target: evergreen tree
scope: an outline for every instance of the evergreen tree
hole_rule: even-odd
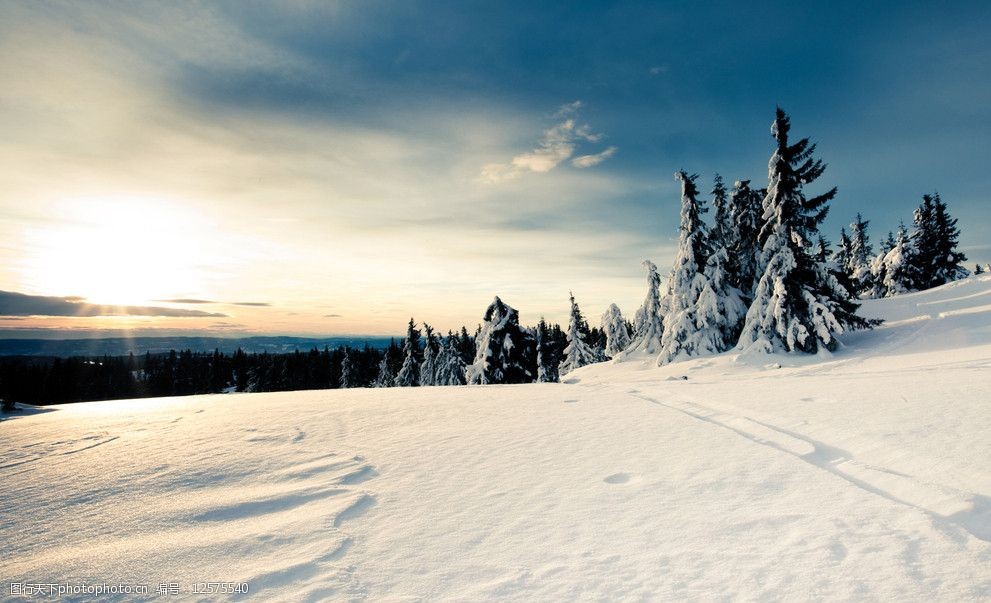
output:
[[[436,384],[436,376],[438,365],[436,357],[436,347],[437,343],[434,335],[434,331],[432,327],[424,323],[425,344],[423,352],[423,361],[420,366],[419,375],[419,384],[422,386],[431,386]]]
[[[948,215],[947,206],[935,192],[933,195],[924,195],[922,202],[914,214],[914,229],[911,238],[915,253],[912,262],[918,281],[914,284],[916,289],[929,289],[966,276],[968,271],[961,265],[967,257],[956,249],[960,232],[957,226],[957,220]]]
[[[735,226],[727,197],[727,192],[722,177],[717,173],[714,178],[714,184],[710,194],[712,195],[712,205],[714,212],[713,226],[710,233],[710,241],[713,248],[720,247],[730,248],[735,237]]]
[[[851,232],[847,272],[854,288],[850,293],[855,296],[870,292],[873,286],[872,277],[870,266],[873,258],[873,252],[869,240],[869,236],[867,232],[869,221],[863,219],[862,215],[858,213],[854,222],[850,224]]]
[[[558,366],[559,362],[550,330],[545,320],[542,316],[536,328],[537,364],[537,382],[559,382],[559,377]]]
[[[458,348],[458,337],[449,331],[447,338],[440,345],[436,361],[436,369],[435,384],[441,386],[464,385],[466,365]]]
[[[573,294],[569,294],[571,306],[567,334],[567,346],[564,350],[564,356],[558,367],[559,375],[563,376],[583,366],[601,361],[601,357],[586,341],[588,328]]]
[[[888,297],[912,291],[913,284],[918,280],[912,258],[914,254],[914,249],[903,223],[899,228],[892,248],[886,251],[878,271],[882,279],[876,292],[881,296]]]
[[[356,378],[354,366],[348,349],[346,346],[343,350],[343,354],[341,362],[341,372],[339,382],[339,388],[351,388],[356,386]]]
[[[733,347],[738,339],[747,310],[741,292],[729,283],[726,267],[729,262],[727,250],[723,247],[715,251],[708,259],[704,271],[704,284],[694,308],[695,332],[689,335],[696,340],[691,347],[694,355],[704,355],[721,353]]]
[[[765,268],[755,291],[755,297],[748,311],[738,347],[758,351],[799,351],[813,353],[822,348],[833,350],[837,345],[836,335],[848,328],[867,328],[869,323],[855,314],[858,305],[850,299],[849,294],[824,265],[816,263],[809,253],[810,243],[818,236],[818,228],[827,214],[829,201],[837,194],[835,188],[812,198],[805,197],[803,187],[815,181],[824,171],[826,165],[812,157],[816,146],[805,139],[789,145],[790,120],[779,107],[771,131],[778,144],[769,162],[769,183],[763,204],[765,221],[761,237],[764,241],[761,263]]]
[[[984,273],[984,271],[981,265],[979,264],[975,264],[974,275],[980,275]]]
[[[610,357],[615,357],[628,347],[630,343],[630,337],[625,321],[619,308],[616,304],[611,304],[601,317],[601,330],[605,336],[606,342],[604,348],[604,354]]]
[[[643,265],[647,271],[647,292],[643,304],[635,315],[634,330],[633,338],[628,346],[617,358],[621,359],[636,354],[643,354],[654,355],[659,351],[663,332],[663,316],[661,310],[660,285],[660,276],[656,265],[649,260],[644,260]]]
[[[474,384],[528,383],[534,381],[536,370],[536,356],[535,343],[529,333],[519,326],[518,311],[504,303],[499,297],[495,298],[484,314],[484,321],[477,337],[477,349],[474,363],[466,367],[466,383]]]
[[[751,188],[749,179],[735,182],[729,198],[729,212],[733,227],[728,235],[727,248],[729,252],[730,263],[728,267],[730,284],[740,290],[746,298],[750,299],[760,274],[760,247],[758,240],[762,222],[761,194]]]
[[[709,314],[702,322],[698,314],[700,308],[708,314],[719,313],[718,295],[704,273],[710,251],[706,229],[701,217],[707,210],[699,199],[694,177],[681,170],[675,176],[681,183],[681,217],[678,250],[671,273],[668,309],[665,319],[658,364],[665,364],[679,359],[717,351],[713,342],[723,336],[719,333],[711,331],[719,319]],[[725,250],[720,246],[716,261],[720,279],[725,279]],[[704,291],[707,297],[701,307],[699,303]]]
[[[824,236],[820,234],[812,251],[812,255],[815,260],[820,263],[825,263],[829,262],[832,255],[829,242]]]
[[[406,387],[417,386],[419,383],[419,344],[420,332],[416,329],[414,320],[411,318],[408,325],[408,329],[403,348],[403,364],[396,376],[394,384],[398,387]]]

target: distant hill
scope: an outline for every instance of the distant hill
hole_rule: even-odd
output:
[[[390,337],[345,337],[311,338],[280,336],[257,336],[242,338],[199,337],[155,337],[72,339],[55,340],[45,339],[0,339],[0,355],[51,356],[63,357],[78,356],[93,356],[155,353],[163,353],[173,350],[211,351],[218,349],[229,354],[239,348],[247,352],[287,353],[298,350],[305,351],[312,349],[334,348],[344,345],[352,347],[362,347],[366,344],[375,348],[388,347]]]

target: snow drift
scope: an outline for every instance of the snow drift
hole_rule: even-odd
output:
[[[569,383],[228,395],[90,403],[31,410],[0,424],[5,453],[0,461],[3,597],[11,597],[11,583],[117,583],[150,585],[179,582],[187,596],[193,582],[248,582],[248,597],[260,600],[583,599],[858,599],[961,600],[991,596],[991,278],[982,275],[920,293],[864,303],[862,314],[887,319],[883,328],[844,335],[838,353],[816,357],[724,354],[656,368],[653,359],[593,365],[568,374]]]

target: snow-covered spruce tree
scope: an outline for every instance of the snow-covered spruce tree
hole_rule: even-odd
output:
[[[433,328],[425,322],[423,325],[424,329],[425,343],[423,353],[423,360],[420,366],[419,373],[419,386],[432,386],[436,384],[436,374],[438,366],[436,360],[437,350],[436,352],[437,343]]]
[[[756,283],[760,275],[759,270],[760,247],[758,243],[762,212],[761,203],[762,198],[759,192],[751,189],[749,180],[737,180],[729,196],[729,213],[732,226],[726,236],[729,253],[728,277],[731,285],[737,287],[750,300]]]
[[[741,292],[729,282],[726,266],[729,262],[728,253],[724,246],[713,252],[708,259],[704,271],[705,283],[699,295],[694,312],[698,340],[695,346],[695,355],[717,354],[731,349],[737,342],[747,311]]]
[[[554,347],[554,342],[551,334],[551,330],[542,316],[536,328],[537,370],[537,382],[559,382],[559,377],[558,366],[559,362]]]
[[[458,337],[449,331],[447,338],[440,345],[436,360],[436,367],[435,384],[440,386],[465,385],[465,372],[466,366],[458,348]]]
[[[870,267],[873,257],[873,251],[869,241],[869,236],[867,232],[869,221],[863,219],[862,215],[858,213],[854,222],[850,224],[851,231],[847,273],[855,290],[849,292],[853,295],[862,295],[871,291],[873,286],[873,279]]]
[[[918,279],[915,288],[920,290],[935,287],[967,276],[968,272],[962,265],[967,257],[956,249],[960,232],[956,226],[958,221],[948,214],[946,203],[942,202],[938,193],[932,195],[924,195],[922,203],[915,212],[914,219],[915,226],[912,235],[912,241],[916,254],[913,261]]]
[[[569,293],[571,305],[568,330],[566,332],[567,342],[562,359],[558,367],[559,376],[563,376],[578,368],[604,360],[587,342],[588,329],[579,307],[572,293]]]
[[[646,260],[641,264],[647,269],[647,292],[643,304],[637,311],[635,316],[633,337],[626,349],[615,358],[621,360],[630,356],[640,354],[654,355],[660,350],[661,340],[663,332],[663,317],[661,308],[660,285],[661,279],[656,265],[651,260]]]
[[[681,182],[681,212],[679,238],[679,247],[670,276],[670,294],[665,315],[658,364],[665,364],[678,359],[694,356],[698,353],[697,344],[706,334],[699,333],[696,321],[696,305],[703,290],[707,284],[703,271],[710,251],[708,244],[708,234],[701,215],[707,211],[699,197],[695,181],[697,177],[680,170],[674,177]]]
[[[389,359],[388,350],[384,355],[378,366],[378,373],[371,386],[378,388],[393,387],[395,384],[395,378],[390,367],[390,359]]]
[[[351,388],[356,386],[356,378],[355,371],[348,347],[344,347],[341,362],[341,372],[339,380],[339,388]]]
[[[407,335],[405,339],[403,350],[403,364],[396,376],[394,384],[398,387],[410,387],[419,385],[419,358],[420,354],[419,345],[420,332],[416,329],[414,320],[411,318],[408,325]]]
[[[499,297],[495,298],[485,312],[481,329],[476,339],[477,345],[475,361],[466,367],[466,380],[468,384],[485,384],[528,383],[534,381],[536,370],[536,357],[535,342],[529,333],[520,327],[517,310],[504,303]]]
[[[731,244],[731,239],[735,233],[735,226],[732,221],[727,193],[722,177],[717,173],[714,177],[714,183],[711,191],[713,212],[713,224],[709,236],[713,248],[720,247],[730,248]]]
[[[914,249],[906,229],[901,223],[892,248],[886,252],[881,263],[880,274],[883,279],[878,290],[881,296],[888,297],[912,291],[913,283],[918,280],[912,260]]]
[[[605,354],[610,357],[615,357],[628,347],[630,343],[630,337],[625,321],[619,308],[616,304],[611,304],[603,314],[601,318],[601,329],[606,338]]]
[[[763,205],[764,226],[761,237],[764,241],[761,262],[765,267],[756,289],[738,345],[739,349],[765,352],[788,351],[816,352],[821,348],[833,351],[837,345],[836,336],[848,328],[868,328],[870,323],[856,315],[857,305],[846,290],[824,265],[816,263],[808,251],[828,210],[828,203],[836,194],[835,188],[812,198],[805,197],[803,187],[815,181],[824,171],[826,165],[812,157],[816,146],[806,138],[789,145],[790,120],[779,107],[771,131],[778,145],[769,160],[769,183]]]
[[[984,271],[983,267],[979,264],[975,264],[975,268],[973,272],[974,275],[980,275],[984,273]]]

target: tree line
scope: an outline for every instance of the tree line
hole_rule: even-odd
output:
[[[753,188],[750,180],[736,180],[729,190],[717,173],[707,203],[698,189],[698,176],[682,170],[674,174],[681,187],[679,247],[667,279],[662,279],[656,264],[646,259],[647,294],[630,322],[615,304],[608,306],[597,327],[589,325],[572,293],[568,323],[564,328],[541,319],[535,327],[520,325],[518,311],[495,296],[473,336],[465,328],[442,335],[430,325],[409,320],[405,337],[384,349],[344,347],[289,354],[195,353],[188,350],[156,356],[53,359],[6,359],[0,362],[0,397],[38,403],[207,393],[280,391],[330,388],[440,386],[555,382],[579,367],[612,359],[655,358],[659,365],[734,349],[763,353],[835,351],[838,336],[848,330],[870,328],[878,323],[858,316],[859,298],[888,296],[934,287],[971,274],[963,265],[967,257],[957,249],[960,230],[938,193],[926,194],[913,214],[912,230],[902,225],[873,251],[866,221],[859,213],[848,232],[843,228],[836,251],[819,230],[838,191],[835,187],[811,196],[805,190],[823,175],[826,165],[814,156],[816,147],[807,137],[792,142],[790,118],[779,107],[771,128],[774,145],[768,166],[767,187]],[[702,218],[712,206],[712,223]]]

